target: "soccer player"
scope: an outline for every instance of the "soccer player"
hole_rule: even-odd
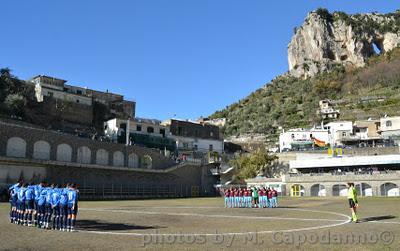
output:
[[[354,183],[347,183],[348,187],[348,197],[349,205],[352,215],[352,220],[354,223],[358,223],[357,208],[358,207],[357,192],[354,186]]]
[[[263,208],[264,204],[264,195],[263,188],[261,188],[257,191],[258,193],[259,203],[259,207],[262,208]]]
[[[53,184],[45,189],[44,189],[46,193],[45,198],[45,213],[44,228],[46,229],[50,229],[49,226],[49,224],[51,220],[52,214],[51,199],[52,191],[53,193],[54,184]]]
[[[17,198],[19,188],[22,184],[22,180],[19,180],[18,183],[15,184],[10,187],[9,186],[10,204],[10,222],[13,223],[17,223],[17,202],[18,196]]]
[[[252,194],[253,198],[253,203],[254,207],[257,207],[258,209],[259,200],[258,196],[258,192],[257,188],[254,187],[253,190]]]
[[[231,188],[229,191],[229,195],[230,207],[233,208],[234,206],[234,190]]]
[[[48,183],[44,182],[38,200],[37,204],[38,210],[38,223],[37,227],[40,228],[45,228],[45,221],[46,211],[45,207],[46,202],[47,190],[46,188],[47,184]]]
[[[17,210],[18,220],[18,224],[23,225],[24,225],[28,222],[26,222],[25,213],[25,193],[27,186],[27,184],[23,184],[19,190],[18,189],[17,200]]]
[[[272,191],[269,187],[267,193],[267,206],[270,208],[272,208],[273,204],[272,197],[273,197],[272,195]]]
[[[68,196],[69,184],[67,184],[65,188],[61,189],[60,194],[60,200],[59,204],[60,218],[61,231],[66,231],[67,227],[68,211]]]
[[[67,194],[68,196],[68,217],[67,230],[70,231],[74,231],[77,213],[78,213],[78,196],[76,186],[77,185],[73,183],[70,187]]]
[[[32,215],[34,208],[34,198],[35,200],[34,193],[34,184],[32,183],[30,183],[27,187],[25,191],[25,208],[26,210],[25,217],[27,221],[27,225],[30,226],[32,226]]]
[[[225,190],[224,192],[224,196],[225,208],[229,207],[229,190]]]
[[[235,188],[234,191],[234,206],[235,208],[238,207],[239,199],[239,193],[237,188]]]
[[[273,187],[272,192],[272,207],[276,207],[274,208],[278,207],[278,199],[277,201],[278,194],[277,189],[276,191]]]
[[[53,230],[57,229],[58,231],[61,227],[60,226],[60,209],[59,205],[61,196],[61,186],[56,184],[51,194],[51,202],[50,202],[52,210],[53,215],[52,224],[52,228]]]
[[[34,198],[35,196],[34,203],[34,209],[33,213],[34,225],[37,226],[38,226],[38,218],[39,212],[38,201],[43,188],[45,186],[45,182],[43,180],[39,185],[35,185],[34,188]]]
[[[239,200],[239,204],[238,202],[240,208],[243,207],[243,189],[241,188],[239,188],[238,196]]]
[[[246,191],[246,196],[247,206],[245,207],[250,208],[252,207],[252,202],[251,191],[252,190],[248,189]]]

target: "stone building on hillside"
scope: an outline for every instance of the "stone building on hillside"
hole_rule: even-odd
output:
[[[340,111],[336,109],[334,109],[333,103],[331,100],[325,99],[327,100],[321,100],[319,101],[319,105],[320,109],[316,112],[323,118],[321,119],[336,119],[339,117],[340,113]]]
[[[44,110],[49,111],[49,116],[53,115],[50,112],[54,110],[55,115],[59,116],[68,121],[74,123],[91,125],[94,119],[106,120],[113,117],[126,119],[135,116],[135,110],[136,102],[124,100],[122,95],[109,92],[103,92],[81,87],[66,84],[66,80],[60,79],[53,77],[42,75],[37,75],[26,82],[33,85],[34,85],[36,101],[46,104]],[[103,110],[100,115],[100,106],[103,106]],[[73,109],[66,109],[69,107],[73,107]]]

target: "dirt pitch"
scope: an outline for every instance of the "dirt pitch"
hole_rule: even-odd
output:
[[[9,205],[5,203],[0,204],[0,250],[169,250],[327,250],[400,250],[400,198],[361,198],[359,212],[362,223],[357,224],[349,223],[348,208],[346,198],[280,198],[280,208],[268,209],[224,209],[222,198],[199,198],[195,199],[180,199],[90,202],[79,202],[78,231],[71,233],[24,227],[8,223],[8,213]]]

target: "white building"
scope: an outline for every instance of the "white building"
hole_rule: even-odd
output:
[[[134,118],[129,120],[129,132],[137,134],[149,135],[157,137],[170,137],[171,134],[167,126],[161,125],[161,121],[153,119]],[[125,130],[128,121],[126,120],[114,118],[105,122],[105,135],[109,136],[113,141],[116,141],[117,137],[121,135]]]
[[[329,135],[329,139],[328,142],[329,142],[331,146],[342,146],[343,144],[343,139],[348,139],[355,136],[353,133],[353,123],[350,121],[339,121],[335,122],[331,122],[325,125],[324,128],[328,130]]]
[[[326,145],[329,139],[328,133],[328,129],[316,128],[315,127],[310,129],[302,129],[304,128],[296,129],[291,129],[287,131],[280,134],[279,140],[280,152],[287,150],[291,150],[303,148],[311,148],[316,146],[314,145],[322,146]]]
[[[380,132],[383,138],[387,139],[393,137],[400,137],[400,116],[395,116],[397,117],[384,117],[380,119]]]

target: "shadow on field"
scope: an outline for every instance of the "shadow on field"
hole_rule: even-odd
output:
[[[384,216],[376,216],[364,218],[360,219],[361,222],[379,221],[383,220],[392,219],[396,218],[396,216],[390,215],[386,215]]]
[[[154,229],[163,228],[165,227],[153,226],[147,226],[133,225],[121,223],[114,223],[101,221],[93,220],[80,220],[78,221],[77,222],[77,229],[82,230],[94,231],[107,230],[111,231],[126,230],[139,230]]]

